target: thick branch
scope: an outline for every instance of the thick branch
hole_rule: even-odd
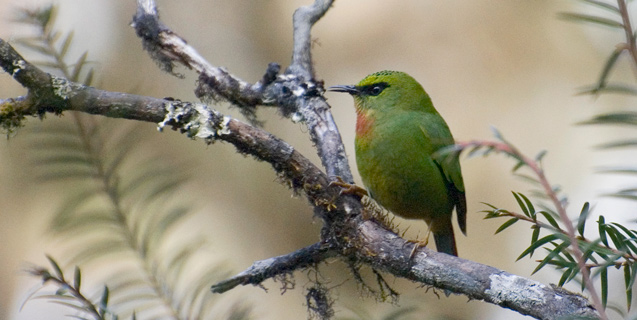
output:
[[[483,300],[540,319],[557,319],[563,316],[584,316],[598,318],[596,312],[585,297],[557,287],[544,285],[535,281],[514,275],[486,265],[441,253],[423,247],[411,260],[409,258],[413,244],[407,244],[405,240],[370,221],[366,221],[358,225],[359,239],[364,239],[363,246],[358,252],[364,254],[360,259],[375,268],[392,274],[456,293],[467,295],[470,299]]]
[[[585,297],[554,286],[548,286],[535,281],[514,275],[490,266],[444,254],[426,248],[422,249],[410,260],[411,251],[414,244],[406,241],[394,233],[384,228],[374,221],[359,221],[351,243],[352,247],[344,252],[346,260],[356,256],[358,261],[364,262],[373,268],[421,283],[465,295],[474,300],[483,300],[540,319],[558,319],[564,316],[578,316],[596,318],[597,314]],[[313,266],[326,259],[334,256],[337,252],[329,249],[323,244],[316,244],[290,254],[256,262],[249,268],[233,277],[212,286],[212,292],[222,293],[240,285],[258,285],[269,278],[289,273],[294,270]]]

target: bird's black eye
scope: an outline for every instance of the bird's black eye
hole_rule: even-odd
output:
[[[370,85],[364,87],[362,91],[367,95],[372,96],[377,96],[386,88],[390,85],[385,82],[380,82],[382,83],[378,83]]]

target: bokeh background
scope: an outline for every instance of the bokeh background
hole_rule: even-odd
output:
[[[405,70],[421,82],[450,126],[457,140],[492,139],[491,126],[498,128],[506,138],[530,156],[547,149],[544,165],[550,181],[561,186],[569,197],[571,214],[576,215],[584,201],[591,201],[597,212],[621,222],[634,220],[634,203],[598,196],[631,184],[631,180],[595,173],[595,167],[629,164],[635,153],[594,150],[594,146],[632,133],[618,129],[574,125],[599,113],[626,108],[632,101],[620,96],[576,96],[577,89],[595,82],[608,55],[623,38],[622,32],[559,20],[559,11],[591,12],[579,2],[546,0],[526,1],[422,1],[340,0],[315,27],[313,54],[317,76],[328,85],[353,84],[371,72],[387,69]],[[157,133],[154,124],[141,124],[145,133],[138,136],[145,150],[192,162],[198,171],[180,196],[197,203],[197,213],[190,223],[190,232],[205,234],[215,245],[210,250],[230,269],[237,273],[256,261],[296,250],[317,241],[320,224],[305,201],[280,184],[269,165],[238,155],[231,146],[219,143],[209,146],[171,132]],[[31,264],[46,265],[45,253],[62,254],[46,230],[52,214],[62,199],[59,189],[37,182],[29,163],[28,134],[20,133],[0,144],[0,319],[64,319],[69,311],[41,300],[27,303],[20,312],[20,305],[39,282],[22,271]],[[283,1],[159,0],[160,17],[214,65],[226,67],[230,72],[252,83],[260,78],[269,61],[287,66],[291,53],[291,17],[295,9],[312,1]],[[103,89],[195,101],[193,90],[196,77],[187,70],[178,70],[186,76],[182,80],[161,72],[145,53],[130,24],[136,1],[113,0],[103,1],[61,0],[56,28],[64,32],[75,30],[75,40],[69,56],[77,57],[86,49],[96,71],[96,86]],[[522,222],[494,237],[494,232],[503,221],[483,221],[484,202],[516,210],[510,190],[525,192],[531,187],[509,174],[514,162],[501,156],[462,159],[469,208],[468,237],[457,236],[460,256],[528,277],[536,265],[527,259],[514,261],[528,243],[531,233]],[[390,281],[402,294],[398,307],[362,296],[341,262],[320,266],[324,276],[335,289],[337,316],[351,316],[354,309],[379,317],[401,307],[417,306],[422,312],[417,319],[523,319],[519,314],[461,296],[440,296],[401,279]],[[239,300],[252,304],[257,319],[306,319],[304,288],[309,276],[297,272],[297,288],[280,295],[278,282],[266,281],[267,292],[255,287],[238,287],[221,301]],[[318,160],[304,127],[281,118],[274,110],[260,110],[258,116],[266,121],[265,129],[281,137],[310,158]],[[355,171],[353,148],[355,116],[350,96],[328,93],[328,98]],[[0,36],[7,41],[34,31],[14,22],[16,8],[33,8],[52,2],[37,0],[0,0]],[[16,97],[26,92],[6,74],[0,74],[0,98]],[[557,282],[560,274],[548,268],[531,277],[545,283]],[[633,81],[628,62],[621,61],[612,78]],[[404,221],[400,228],[410,227],[407,235],[415,238],[425,223]],[[225,113],[240,117],[239,113],[224,104],[214,106]],[[17,47],[27,59],[34,53]],[[38,126],[38,119],[30,119],[27,126]],[[49,116],[45,121],[66,121]],[[610,297],[621,302],[624,296]]]

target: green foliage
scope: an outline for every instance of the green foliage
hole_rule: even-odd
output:
[[[89,319],[102,320],[111,319],[115,320],[119,318],[109,308],[109,289],[105,286],[98,300],[100,302],[94,302],[83,293],[80,286],[81,282],[81,270],[76,266],[73,277],[73,283],[68,282],[64,275],[64,273],[56,260],[49,256],[46,256],[54,272],[50,272],[48,268],[39,267],[35,267],[29,270],[29,273],[42,279],[44,285],[49,284],[53,284],[57,290],[52,294],[38,294],[37,290],[32,296],[32,298],[41,298],[50,300],[51,302],[65,306],[77,312],[74,317],[78,319]]]
[[[594,8],[600,8],[604,10],[592,15],[568,12],[560,14],[560,17],[570,21],[585,23],[590,23],[597,26],[608,27],[614,30],[623,31],[631,37],[626,39],[626,43],[618,44],[612,51],[603,67],[597,82],[593,85],[581,89],[579,93],[597,95],[603,93],[613,93],[620,94],[637,95],[637,88],[634,84],[614,83],[609,82],[610,76],[614,68],[616,68],[620,57],[627,54],[631,55],[635,55],[635,30],[630,30],[630,20],[628,17],[627,3],[623,0],[619,1],[615,4],[594,0],[578,0],[585,4]]]
[[[235,306],[226,318],[211,314],[215,300],[210,295],[209,286],[225,274],[219,266],[211,263],[212,258],[203,251],[208,242],[201,237],[185,238],[176,232],[192,211],[192,205],[176,197],[188,178],[189,164],[169,163],[164,155],[136,157],[134,152],[140,149],[139,141],[142,134],[139,126],[127,126],[120,122],[72,113],[73,124],[47,125],[32,132],[31,151],[40,180],[59,183],[64,201],[52,218],[51,233],[68,244],[68,262],[76,265],[72,282],[65,278],[63,269],[54,258],[48,257],[53,271],[43,268],[32,268],[31,274],[40,277],[45,285],[54,284],[57,289],[54,294],[41,294],[36,296],[67,306],[80,313],[75,318],[115,319],[122,315],[132,319],[162,317],[177,319],[227,318],[236,320],[249,318],[249,309],[242,306]],[[63,62],[74,37],[69,33],[60,44],[61,34],[52,30],[51,25],[55,17],[55,7],[49,7],[43,10],[24,12],[20,21],[37,25],[41,34],[32,38],[19,39],[21,43],[41,53],[50,60],[46,65],[59,71],[74,82],[84,73],[87,57],[86,52],[71,66]],[[79,266],[96,265],[98,261],[108,266],[102,275],[109,280],[98,300],[94,303],[81,292],[82,272]],[[89,71],[84,81],[90,82],[93,76]],[[203,271],[196,267],[203,263],[207,267]]]
[[[567,12],[569,13],[561,13],[561,17],[565,19],[580,22],[587,22],[610,27],[615,28],[623,28],[623,24],[619,21],[614,20],[616,19],[611,19],[599,16]]]
[[[453,149],[443,150],[441,154],[464,151],[470,156],[503,153],[513,158],[516,162],[513,168],[513,173],[529,182],[536,188],[529,193],[539,200],[533,201],[523,193],[511,192],[520,210],[510,210],[487,204],[486,219],[505,218],[506,220],[495,232],[500,233],[520,221],[529,223],[532,230],[529,246],[517,258],[531,257],[540,249],[546,255],[539,260],[533,274],[549,264],[562,272],[557,285],[561,286],[573,280],[580,282],[582,289],[595,290],[593,286],[588,286],[588,273],[597,283],[601,292],[601,306],[612,308],[622,315],[631,310],[634,284],[637,277],[637,231],[615,222],[607,222],[603,215],[598,215],[595,231],[587,227],[587,220],[591,216],[592,208],[588,202],[583,204],[577,219],[571,221],[566,212],[567,198],[560,195],[560,188],[550,185],[544,174],[541,161],[546,153],[542,152],[533,159],[524,156],[495,129],[494,134],[497,141],[477,141],[456,145]],[[610,16],[573,13],[562,13],[561,17],[572,21],[583,22],[625,31],[627,42],[617,45],[604,65],[600,76],[595,85],[583,89],[581,93],[597,95],[604,93],[620,93],[637,95],[637,87],[633,84],[610,84],[610,75],[620,62],[620,58],[625,55],[630,56],[633,63],[633,68],[637,68],[637,47],[635,39],[635,31],[630,29],[630,21],[628,17],[627,4],[622,0],[618,1],[617,5],[595,0],[579,0],[588,5],[603,9]],[[619,125],[637,129],[637,113],[631,110],[626,110],[598,115],[580,124],[592,125]],[[609,276],[616,269],[623,274],[626,308],[608,305],[609,289]],[[634,148],[637,144],[637,139],[633,138],[602,144],[600,149]],[[637,187],[630,187],[606,195],[637,201]],[[612,167],[599,170],[606,173],[630,175],[637,173],[637,167]],[[520,173],[522,168],[527,168],[531,175]]]
[[[50,5],[50,6],[34,10],[22,9],[18,12],[17,22],[28,24],[37,28],[38,32],[35,36],[29,37],[15,38],[15,42],[42,55],[46,60],[34,63],[41,66],[50,68],[60,72],[68,79],[75,82],[79,82],[81,75],[88,63],[87,59],[88,55],[86,51],[71,65],[67,65],[68,53],[72,43],[74,34],[72,31],[63,36],[61,32],[54,30],[53,27],[56,18],[57,10],[56,6]],[[94,74],[93,69],[89,69],[84,76],[83,83],[88,85],[92,82]]]
[[[608,300],[609,286],[608,279],[609,271],[616,269],[623,269],[626,298],[626,309],[630,310],[632,298],[632,289],[637,273],[635,265],[637,258],[637,232],[615,222],[607,223],[603,215],[599,216],[596,230],[598,239],[587,238],[586,222],[592,210],[588,202],[583,205],[576,220],[564,220],[558,212],[565,211],[567,200],[565,196],[559,196],[559,188],[551,187],[544,176],[540,161],[545,153],[533,159],[524,156],[510,143],[497,133],[498,142],[474,142],[456,145],[456,150],[467,150],[470,155],[483,154],[503,153],[515,159],[516,163],[512,171],[517,175],[532,183],[533,186],[541,186],[545,192],[541,196],[542,189],[533,191],[540,200],[536,203],[523,193],[512,192],[520,211],[501,208],[494,205],[485,203],[489,208],[485,210],[485,219],[502,218],[508,219],[494,232],[500,233],[520,221],[529,222],[532,232],[529,246],[519,256],[517,260],[534,255],[539,248],[545,252],[545,256],[539,260],[534,273],[549,265],[562,272],[557,285],[561,286],[575,279],[580,282],[584,291],[585,281],[581,280],[582,268],[575,255],[579,254],[586,269],[592,272],[592,277],[597,278],[601,291],[601,301],[605,308]],[[574,251],[569,233],[569,224],[577,242],[578,253]],[[533,175],[523,174],[519,172],[524,167],[529,168]],[[549,205],[542,201],[551,200]]]
[[[637,256],[637,231],[628,228],[621,224],[613,222],[607,223],[605,217],[600,215],[597,221],[598,227],[599,240],[591,242],[584,252],[586,256],[590,256],[592,261],[596,267],[592,275],[599,275],[601,284],[603,305],[606,305],[608,298],[608,274],[612,267],[623,271],[627,311],[631,309],[633,287],[637,276],[637,267],[635,263]],[[615,19],[621,21],[620,27],[625,32],[626,42],[618,44],[614,49],[604,66],[596,85],[582,91],[582,93],[596,94],[605,93],[621,93],[631,95],[637,95],[637,80],[632,84],[609,84],[609,79],[613,69],[619,68],[621,56],[629,56],[633,68],[637,68],[637,48],[635,31],[632,26],[625,1],[618,1],[617,7],[608,4],[608,10]],[[619,125],[630,128],[637,128],[637,113],[632,110],[624,110],[598,115],[580,124],[589,125]],[[597,147],[601,149],[633,148],[637,146],[637,139],[630,138],[624,140],[608,142]],[[637,197],[636,187],[629,187],[604,195],[635,201]],[[632,162],[629,166],[604,168],[599,172],[628,175],[633,175],[637,173],[637,169]],[[578,225],[578,231],[583,238],[585,215],[589,214],[588,210],[582,210]]]

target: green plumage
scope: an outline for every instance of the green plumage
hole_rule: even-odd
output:
[[[452,211],[456,208],[459,225],[463,233],[466,233],[466,201],[460,165],[457,157],[441,163],[432,158],[432,154],[443,147],[454,144],[454,139],[446,123],[433,106],[431,100],[420,84],[406,73],[393,71],[381,71],[368,76],[355,86],[336,86],[329,89],[333,91],[350,93],[354,97],[357,115],[356,136],[355,144],[358,169],[364,184],[372,198],[389,210],[404,218],[425,220],[433,234],[438,251],[457,255],[453,229],[451,221]]]

